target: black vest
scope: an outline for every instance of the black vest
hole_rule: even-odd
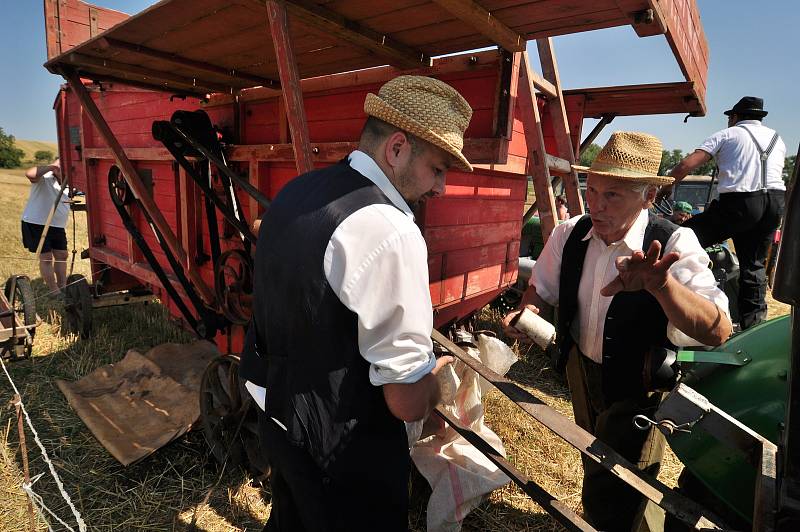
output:
[[[344,162],[302,175],[289,182],[276,197],[262,223],[256,254],[254,280],[253,328],[248,335],[257,344],[255,349],[245,349],[240,372],[242,377],[266,388],[266,414],[286,426],[288,442],[306,448],[317,464],[331,476],[364,463],[392,468],[391,460],[408,455],[404,424],[389,412],[381,388],[369,383],[369,364],[360,354],[357,335],[357,316],[342,304],[327,282],[323,268],[325,250],[334,231],[349,215],[370,204],[392,204],[375,184]]]
[[[603,378],[603,392],[607,403],[645,394],[642,375],[645,356],[652,346],[669,346],[666,332],[668,320],[657,300],[645,290],[633,292],[620,292],[614,296],[608,310],[604,325],[602,372]],[[590,215],[585,215],[576,225],[564,246],[560,275],[558,317],[558,335],[559,347],[556,367],[563,372],[570,349],[575,345],[569,331],[577,312],[579,286],[589,240],[583,240],[592,226]],[[643,249],[647,250],[654,240],[658,240],[664,250],[669,239],[678,226],[669,221],[650,214],[643,241]]]

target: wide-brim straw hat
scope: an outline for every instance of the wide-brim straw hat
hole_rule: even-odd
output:
[[[472,109],[464,98],[451,86],[441,81],[429,77],[405,75],[397,77],[383,85],[377,95],[371,93],[367,95],[364,105],[365,113],[388,123],[421,139],[443,150],[453,156],[455,165],[466,171],[472,171],[472,167],[462,152],[464,143],[464,134],[472,115]]]
[[[658,175],[662,154],[662,143],[656,136],[638,132],[614,132],[610,138],[589,167],[577,165],[571,165],[576,170],[615,178],[626,181],[656,185],[664,185],[671,184],[675,179],[671,177]]]

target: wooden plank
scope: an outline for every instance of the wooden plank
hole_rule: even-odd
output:
[[[551,120],[560,157],[566,160],[570,165],[575,164],[575,154],[571,139],[569,123],[567,119],[557,62],[552,46],[552,38],[537,39],[537,45],[544,78],[551,82],[555,88],[557,96],[548,102]],[[566,173],[563,180],[566,193],[569,212],[573,216],[582,215],[585,211],[579,185],[577,171],[569,168]]]
[[[208,92],[231,92],[235,89],[229,85],[224,85],[206,80],[187,78],[173,74],[139,66],[106,59],[102,59],[77,53],[70,53],[65,59],[77,68],[86,68],[91,72],[109,73],[116,76],[135,81],[162,83],[166,86],[172,86],[193,91],[202,90]]]
[[[292,140],[292,144],[298,173],[302,174],[312,170],[313,166],[307,120],[302,98],[302,91],[299,81],[299,76],[293,52],[292,44],[289,39],[289,32],[286,5],[282,2],[274,0],[266,0],[266,6],[272,40],[278,62],[280,77],[283,91],[283,99]]]
[[[80,101],[83,108],[112,152],[115,160],[132,191],[139,200],[143,208],[147,210],[156,226],[162,234],[167,246],[185,270],[188,276],[201,298],[209,305],[215,306],[215,296],[203,280],[196,268],[194,262],[190,260],[155,203],[130,160],[126,156],[124,151],[78,76],[75,72],[64,70],[63,75]]]
[[[523,52],[523,57],[520,69],[520,81],[518,99],[525,132],[525,137],[528,150],[528,173],[532,176],[537,202],[543,238],[545,243],[557,223],[555,203],[545,156],[546,152],[542,132],[538,105],[535,100],[534,91],[530,73],[532,69],[526,52]],[[523,220],[523,223],[528,221],[532,215],[530,211]]]
[[[379,33],[309,0],[290,0],[285,3],[285,8],[290,15],[306,24],[319,30],[326,34],[332,34],[341,39],[386,58],[392,64],[408,68],[413,68],[421,66],[430,66],[431,58],[423,53],[398,41],[391,37]],[[280,53],[275,54],[280,58]]]
[[[174,54],[164,52],[141,45],[126,42],[110,37],[103,37],[98,42],[98,47],[125,50],[142,56],[160,60],[179,66],[227,77],[233,80],[241,80],[276,89],[280,89],[280,84],[273,79],[256,76],[243,72],[238,72],[204,62],[190,59]]]
[[[500,47],[512,52],[520,52],[526,50],[526,41],[525,37],[512,30],[497,19],[493,17],[491,13],[472,0],[434,0],[434,2],[448,11],[460,20],[478,31]]]
[[[437,77],[452,73],[478,72],[498,68],[500,57],[498,51],[494,50],[465,54],[434,59],[432,66],[408,70],[404,70],[389,66],[382,66],[351,72],[346,72],[320,77],[301,79],[301,86],[304,93],[309,93],[327,91],[362,85],[382,84],[400,75],[409,74]],[[276,97],[280,91],[264,88],[249,88],[241,91],[239,101],[248,102],[257,101]],[[208,106],[227,105],[235,99],[232,95],[215,94],[210,97]]]

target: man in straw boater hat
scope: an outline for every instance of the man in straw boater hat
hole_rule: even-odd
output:
[[[655,474],[658,469],[664,442],[657,430],[642,431],[634,427],[632,418],[641,413],[651,418],[661,396],[646,389],[642,378],[645,359],[651,348],[684,345],[720,345],[731,333],[727,298],[718,287],[708,265],[710,260],[692,232],[648,212],[659,187],[672,182],[672,178],[658,175],[662,144],[655,136],[633,132],[615,132],[590,166],[574,168],[588,172],[586,198],[590,214],[573,218],[555,227],[535,265],[520,308],[526,307],[547,317],[558,307],[558,342],[557,369],[566,371],[576,423],[602,440],[639,467]],[[583,504],[585,517],[596,529],[610,531],[630,530],[644,506],[642,496],[592,460],[584,459]],[[523,338],[510,324],[519,311],[514,311],[504,319],[508,336]]]
[[[719,199],[712,202],[705,211],[694,217],[684,225],[695,231],[701,244],[706,247],[732,238],[740,265],[738,304],[741,328],[746,329],[764,321],[767,315],[766,292],[766,258],[775,231],[778,227],[783,214],[786,188],[782,176],[786,151],[785,144],[776,131],[763,125],[762,120],[768,113],[763,110],[763,99],[746,95],[724,114],[728,116],[728,127],[708,137],[697,149],[682,160],[669,174],[678,182],[714,156],[719,169]],[[664,196],[670,194],[670,188],[659,193]]]
[[[434,358],[431,337],[433,322],[428,282],[427,247],[415,222],[412,207],[444,192],[446,173],[452,166],[467,172],[473,169],[460,150],[473,110],[454,88],[430,77],[399,76],[366,97],[364,109],[368,116],[357,150],[338,164],[298,176],[281,189],[265,216],[259,236],[255,262],[253,320],[240,374],[260,408],[260,429],[265,453],[271,465],[272,509],[265,530],[406,530],[408,526],[408,497],[409,453],[404,422],[426,418],[441,396],[436,374],[453,357]]]

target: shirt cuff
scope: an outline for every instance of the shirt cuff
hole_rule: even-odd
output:
[[[402,371],[376,364],[370,364],[369,377],[371,384],[375,386],[381,386],[385,384],[412,384],[420,380],[428,374],[432,372],[436,365],[436,358],[432,354],[428,354],[428,361],[421,361]]]

